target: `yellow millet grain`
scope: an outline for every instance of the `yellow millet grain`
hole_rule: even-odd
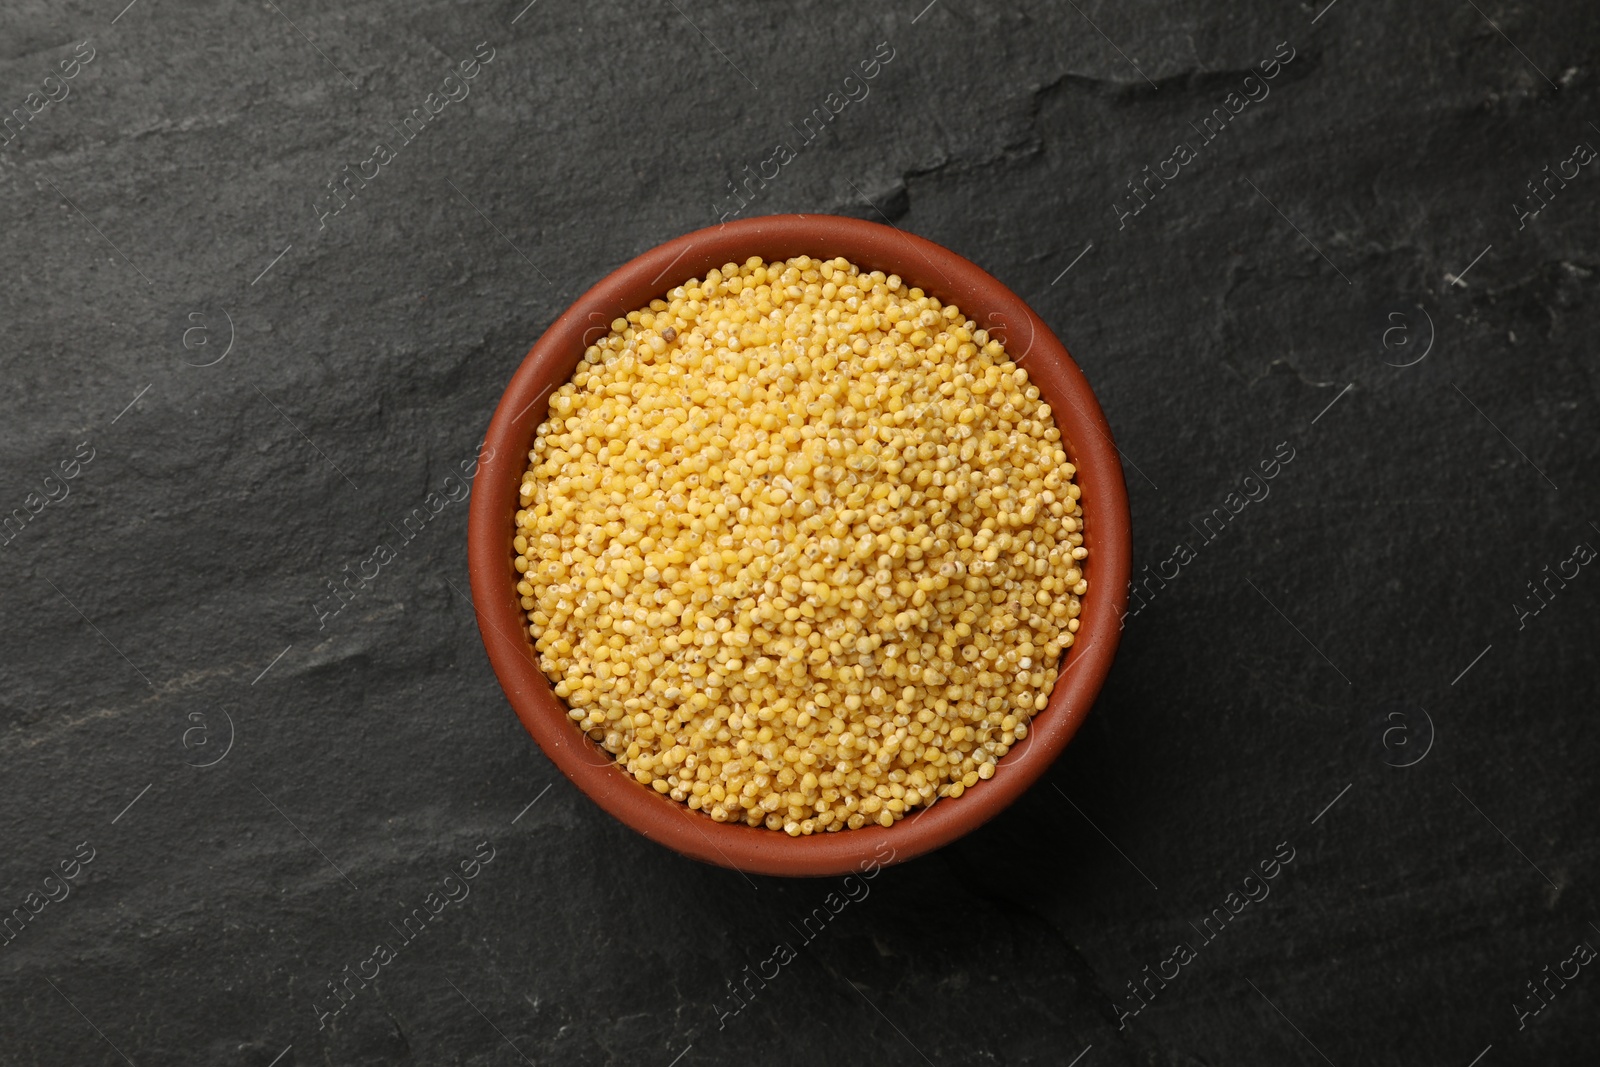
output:
[[[540,663],[576,723],[641,783],[719,821],[739,821],[797,835],[892,822],[989,777],[1053,689],[1061,652],[1073,644],[1084,580],[1081,496],[1049,410],[1021,367],[958,310],[877,271],[866,275],[845,260],[728,263],[617,321],[552,397],[521,485],[513,565]]]

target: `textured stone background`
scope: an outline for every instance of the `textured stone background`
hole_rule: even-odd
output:
[[[1529,982],[1599,938],[1597,567],[1589,564],[1535,615],[1527,585],[1600,538],[1594,298],[1600,169],[1591,164],[1518,228],[1527,182],[1595,143],[1600,11],[1582,2],[1054,3],[743,4],[720,2],[177,0],[10,0],[0,12],[0,114],[10,114],[85,40],[95,57],[1,152],[0,515],[40,504],[49,471],[93,449],[66,490],[0,546],[0,906],[20,908],[82,841],[95,852],[68,899],[46,905],[0,952],[0,1064],[667,1064],[1500,1065],[1593,1062],[1600,977],[1588,966],[1519,1030]],[[679,858],[615,825],[553,771],[510,712],[484,657],[465,590],[465,504],[451,503],[356,602],[318,628],[326,586],[469,458],[520,355],[567,303],[613,266],[734,206],[727,187],[883,42],[896,51],[870,90],[743,212],[880,213],[979,262],[1039,308],[1094,381],[1125,455],[1139,564],[1157,565],[1184,539],[1199,553],[1128,622],[1120,657],[1090,722],[1043,784],[992,825],[940,853],[887,871],[739,1013],[728,990],[836,886],[746,877]],[[322,1030],[313,1002],[486,839],[496,855],[455,903]],[[1115,203],[1284,41],[1295,59],[1151,204],[1119,230]],[[313,205],[482,41],[495,58],[343,211],[319,227]],[[1294,861],[1137,1016],[1128,989],[1285,841]],[[1212,543],[1192,527],[1283,442],[1296,458]]]

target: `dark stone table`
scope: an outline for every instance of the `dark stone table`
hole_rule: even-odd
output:
[[[1600,489],[1595,346],[1599,9],[1579,2],[1181,3],[579,4],[565,0],[12,2],[0,14],[0,263],[3,795],[0,1065],[568,1064],[1541,1065],[1594,1062],[1600,1005],[1597,813]],[[681,859],[614,823],[556,773],[511,714],[483,653],[466,590],[464,476],[506,378],[543,327],[599,276],[651,245],[721,218],[789,210],[885,217],[971,257],[1035,304],[1094,381],[1126,459],[1140,584],[1117,663],[1089,723],[1043,783],[991,825],[941,852],[883,872],[768,981],[753,977],[837,885],[750,877]],[[405,547],[347,604],[331,591],[386,539]],[[427,521],[402,542],[395,525],[432,495]]]

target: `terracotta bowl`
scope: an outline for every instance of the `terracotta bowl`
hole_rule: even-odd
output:
[[[683,235],[645,253],[608,275],[576,301],[535,343],[510,381],[490,423],[470,508],[469,555],[472,591],[487,655],[518,718],[555,765],[600,807],[645,836],[697,860],[746,872],[785,876],[826,876],[851,872],[868,862],[901,862],[945,845],[991,819],[1036,782],[1082,724],[1109,671],[1119,639],[1131,565],[1130,518],[1121,467],[1108,425],[1084,375],[1042,320],[1009,289],[974,264],[943,247],[889,226],[834,216],[779,215],[737,221]],[[537,662],[515,586],[512,543],[519,487],[536,429],[546,416],[549,392],[569,379],[586,347],[609,332],[609,323],[707,270],[756,255],[771,262],[804,254],[820,258],[844,257],[861,268],[892,273],[959,309],[1003,341],[1050,404],[1084,496],[1087,589],[1076,644],[1066,652],[1048,706],[1033,719],[1029,736],[1003,756],[993,778],[886,828],[875,826],[793,838],[781,831],[719,823],[637,783],[572,724]]]

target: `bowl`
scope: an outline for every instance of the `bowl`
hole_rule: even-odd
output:
[[[1042,320],[1008,288],[963,256],[891,226],[826,215],[779,215],[735,221],[683,235],[646,252],[606,276],[568,308],[534,344],[513,376],[490,421],[470,505],[468,540],[472,595],[487,655],[514,711],[542,750],[577,787],[608,813],[645,836],[694,859],[751,873],[781,876],[834,876],[923,855],[971,832],[1007,807],[1040,777],[1079,729],[1109,671],[1119,639],[1131,568],[1130,517],[1119,455],[1100,407],[1083,373]],[[1050,404],[1084,499],[1087,593],[1082,596],[1078,641],[1065,652],[1047,707],[1033,717],[1028,735],[1000,759],[995,775],[956,798],[945,798],[893,824],[794,837],[761,827],[718,822],[634,781],[606,752],[575,727],[538,664],[516,588],[512,543],[520,482],[551,392],[569,379],[586,348],[609,332],[611,322],[711,268],[757,256],[771,262],[804,254],[819,258],[844,257],[864,270],[892,273],[962,311],[1002,341]]]

